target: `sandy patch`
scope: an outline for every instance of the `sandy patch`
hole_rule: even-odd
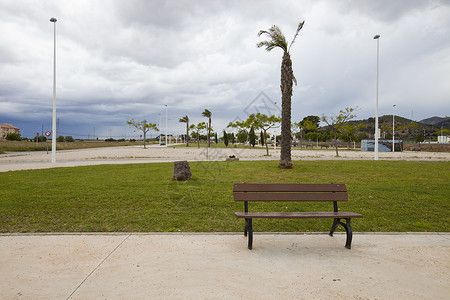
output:
[[[57,163],[51,164],[51,153],[39,152],[10,153],[0,155],[0,172],[16,170],[89,165],[106,164],[143,163],[150,162],[170,162],[178,160],[198,161],[217,160],[221,161],[232,155],[236,156],[241,160],[279,160],[280,150],[269,149],[270,156],[266,156],[266,150],[261,148],[251,149],[227,148],[198,148],[194,146],[188,147],[168,147],[152,146],[145,149],[140,145],[139,147],[118,147],[72,150],[57,151]],[[292,149],[292,160],[332,160],[336,159],[373,160],[374,156],[373,152],[367,152],[343,150],[339,150],[340,157],[336,157],[334,150],[309,150]],[[431,161],[450,161],[450,153],[434,152],[379,152],[379,160],[408,160]]]

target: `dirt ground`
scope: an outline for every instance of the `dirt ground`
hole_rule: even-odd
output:
[[[145,149],[141,146],[135,147],[116,147],[57,151],[56,156],[57,163],[51,163],[51,152],[23,152],[9,153],[0,155],[0,172],[18,170],[76,166],[102,164],[113,164],[159,162],[169,162],[179,160],[197,161],[212,160],[224,160],[228,157],[233,155],[241,160],[279,160],[280,150],[270,149],[267,157],[265,149],[215,148],[198,148],[194,146],[186,147],[170,147],[152,146]],[[292,160],[332,160],[336,159],[343,160],[349,159],[356,160],[374,160],[374,152],[364,152],[357,150],[352,151],[343,149],[339,151],[339,157],[336,157],[335,151],[330,149],[324,150],[308,150],[292,149]],[[379,152],[379,160],[408,160],[431,161],[450,161],[450,152],[433,152],[405,151],[403,152]]]

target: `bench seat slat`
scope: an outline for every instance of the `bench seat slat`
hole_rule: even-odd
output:
[[[235,212],[235,216],[238,218],[296,218],[300,219],[315,218],[361,218],[363,215],[351,212],[246,212]]]
[[[234,200],[237,201],[348,201],[348,193],[264,193],[260,192],[250,193],[242,193],[234,193]]]
[[[300,184],[290,183],[286,184],[278,183],[267,184],[251,183],[235,183],[233,187],[233,192],[347,192],[345,184]]]

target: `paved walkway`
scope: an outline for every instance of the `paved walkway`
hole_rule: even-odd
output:
[[[332,299],[447,299],[450,294],[450,234],[377,234],[355,233],[351,250],[344,248],[345,235],[337,234],[333,237],[323,234],[255,234],[253,251],[246,249],[246,239],[240,234],[149,234],[34,234],[0,235],[0,299]]]

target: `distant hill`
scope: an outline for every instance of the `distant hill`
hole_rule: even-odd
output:
[[[437,117],[429,118],[418,122],[405,118],[399,116],[395,116],[395,126],[396,136],[406,140],[414,140],[419,135],[423,135],[427,138],[431,137],[436,138],[441,128],[446,129],[450,129],[450,119]],[[372,137],[375,130],[375,118],[368,118],[370,119],[351,121],[349,123],[355,126],[362,125],[360,132],[365,132],[370,137]],[[392,135],[392,123],[393,119],[392,115],[386,115],[379,117],[379,124],[382,134],[386,138],[390,138]]]
[[[438,128],[449,129],[450,129],[450,119],[448,118],[444,118],[435,116],[435,117],[428,118],[420,121],[420,123],[426,124],[428,125],[432,125]]]
[[[435,125],[446,120],[446,118],[444,118],[435,116],[430,118],[429,118],[419,121],[421,123],[429,125]]]

